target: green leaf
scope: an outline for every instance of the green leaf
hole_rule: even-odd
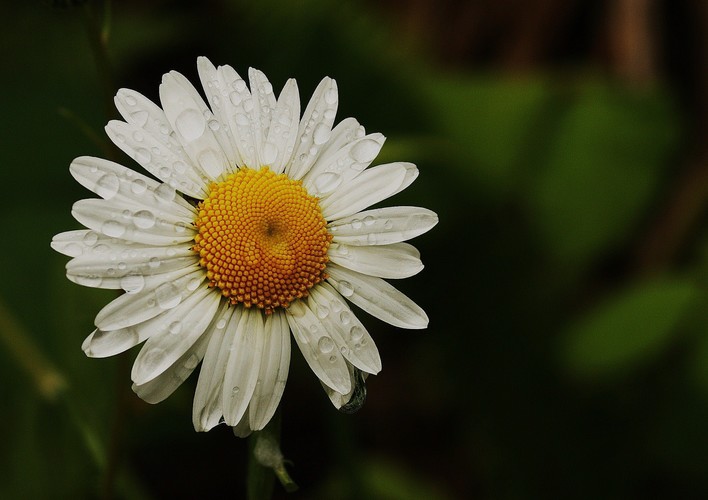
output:
[[[611,247],[624,242],[643,215],[669,162],[669,158],[677,146],[678,130],[677,116],[671,102],[658,91],[634,92],[605,83],[591,82],[577,88],[548,145],[547,155],[539,172],[529,185],[529,197],[534,219],[549,250],[560,262],[583,265]]]
[[[562,335],[562,360],[570,371],[584,377],[602,377],[633,369],[657,356],[671,339],[694,300],[701,293],[691,282],[679,279],[661,279],[636,285],[619,293],[581,318]]]

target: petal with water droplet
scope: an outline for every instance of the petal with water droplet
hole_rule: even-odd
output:
[[[352,287],[353,293],[346,298],[370,314],[388,323],[402,328],[417,329],[427,328],[428,318],[424,311],[409,298],[387,282],[380,278],[364,275],[344,268],[332,263],[326,267],[330,277],[326,280],[336,288],[341,281],[347,281]]]

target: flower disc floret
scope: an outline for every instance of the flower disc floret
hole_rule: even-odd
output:
[[[199,254],[199,264],[205,268],[212,287],[217,287],[232,304],[242,303],[246,307],[256,306],[269,313],[278,307],[287,307],[293,300],[307,296],[309,289],[326,278],[327,251],[332,237],[328,231],[316,197],[310,196],[300,181],[291,180],[284,174],[276,174],[265,167],[259,170],[244,168],[211,185],[208,197],[201,202],[195,224],[198,231],[193,250]]]

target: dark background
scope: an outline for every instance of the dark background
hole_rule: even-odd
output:
[[[52,234],[80,227],[70,216],[71,203],[88,195],[67,173],[74,156],[107,154],[103,124],[118,116],[110,100],[117,87],[132,87],[156,101],[161,75],[174,68],[197,84],[196,57],[205,54],[216,64],[232,64],[243,76],[250,65],[265,71],[278,92],[288,77],[296,77],[304,102],[324,75],[338,79],[340,93],[338,121],[350,115],[389,138],[377,162],[414,161],[421,171],[417,183],[388,203],[425,206],[439,213],[440,225],[415,241],[427,268],[418,276],[395,284],[428,311],[428,330],[402,331],[363,315],[384,359],[382,374],[369,378],[367,404],[354,416],[337,413],[296,349],[282,407],[282,448],[300,492],[288,495],[276,484],[276,498],[486,499],[567,498],[707,498],[708,492],[708,152],[707,148],[708,4],[702,0],[426,0],[344,1],[326,0],[73,2],[68,0],[3,3],[0,36],[2,243],[0,250],[0,498],[243,498],[249,445],[224,427],[199,435],[190,424],[195,375],[164,403],[148,406],[130,391],[129,369],[137,349],[116,358],[91,360],[79,349],[96,313],[115,293],[78,287],[63,277],[66,258],[49,250]],[[100,44],[104,19],[111,32]]]

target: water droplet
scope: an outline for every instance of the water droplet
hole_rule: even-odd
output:
[[[127,264],[124,262],[120,262],[118,265],[119,270],[125,270],[127,268]]]
[[[137,126],[143,128],[147,123],[149,116],[148,112],[144,110],[140,110],[131,114],[131,118],[133,123]]]
[[[144,136],[142,132],[140,131],[134,131],[132,135],[134,140],[137,142],[141,142],[144,140]]]
[[[192,353],[187,359],[184,363],[184,367],[188,370],[193,370],[199,363],[199,357],[196,353]]]
[[[100,196],[105,199],[110,199],[114,197],[118,192],[120,188],[120,181],[116,174],[112,173],[108,173],[99,178],[95,186],[95,192]]]
[[[155,217],[153,213],[148,210],[140,210],[134,214],[133,219],[134,224],[138,227],[144,229],[149,229],[155,225]]]
[[[236,79],[233,84],[233,88],[238,92],[243,92],[246,88],[246,84],[244,80],[242,79]]]
[[[131,190],[133,193],[138,195],[142,194],[147,190],[147,186],[146,182],[142,179],[136,179],[132,181],[131,186]]]
[[[168,185],[164,183],[160,185],[155,189],[155,195],[158,201],[168,202],[173,201],[176,195],[175,189]]]
[[[134,106],[137,102],[135,98],[133,96],[129,95],[127,96],[125,96],[125,100],[126,104],[130,106]]]
[[[365,218],[364,216],[363,223],[368,226],[369,226],[373,225],[375,221],[374,217],[370,216],[366,216]]]
[[[159,127],[159,131],[164,135],[169,135],[170,131],[169,127],[167,125],[163,124],[162,123]]]
[[[177,116],[175,120],[175,126],[178,132],[181,134],[185,141],[190,142],[202,136],[205,130],[206,124],[205,119],[199,111],[195,109],[186,109]]]
[[[347,356],[349,352],[349,350],[346,346],[342,346],[340,349],[341,354],[345,356]]]
[[[104,222],[102,226],[101,231],[108,236],[117,238],[121,237],[125,233],[126,229],[124,225],[117,221],[113,220],[109,220]]]
[[[355,325],[356,326],[352,326],[349,332],[350,338],[352,342],[358,342],[364,335],[364,330],[361,326]]]
[[[331,355],[329,358],[329,362],[332,363],[333,363],[337,360],[337,356],[335,355]]]
[[[331,130],[328,125],[324,123],[320,123],[314,130],[313,138],[314,144],[319,145],[323,144],[327,142],[330,136]]]
[[[353,229],[359,229],[362,227],[362,223],[361,220],[357,219],[353,219],[351,222],[351,225]]]
[[[316,177],[314,182],[316,188],[319,193],[327,193],[334,190],[340,185],[342,181],[342,177],[338,174],[333,172],[325,172],[320,174]]]
[[[240,94],[239,93],[234,91],[229,94],[229,98],[233,105],[237,106],[241,103],[242,99]]]
[[[393,222],[390,220],[386,220],[384,223],[384,228],[388,230],[392,229],[393,225]]]
[[[187,285],[187,289],[191,291],[193,291],[197,289],[202,281],[202,279],[197,277],[195,277],[190,280]]]
[[[92,231],[88,231],[84,236],[83,238],[83,242],[85,245],[90,247],[96,244],[98,240],[98,235],[96,232]]]
[[[213,119],[208,122],[208,124],[209,128],[213,131],[218,131],[220,128],[220,123],[216,120]]]
[[[93,252],[96,254],[105,254],[109,252],[110,252],[110,248],[108,245],[104,244],[98,244],[93,248]]]
[[[238,386],[234,386],[231,391],[232,397],[234,397],[240,392],[240,388]]]
[[[138,163],[142,164],[146,164],[150,162],[151,158],[151,154],[149,150],[145,148],[138,148],[135,152],[135,159]]]
[[[164,283],[155,289],[155,293],[158,306],[163,309],[170,309],[176,307],[181,301],[181,296],[179,291],[174,283]]]
[[[183,222],[176,222],[174,226],[175,232],[176,232],[180,234],[186,233],[185,232],[188,228],[187,224]]]
[[[274,143],[266,142],[263,149],[262,160],[264,164],[268,165],[273,163],[276,159],[278,154],[278,150]]]
[[[330,88],[325,94],[325,100],[328,104],[332,105],[336,103],[338,98],[338,93],[336,88]]]
[[[107,270],[107,274],[110,276],[114,276],[116,272],[114,268],[108,268]]]
[[[340,320],[342,324],[349,324],[351,321],[350,313],[347,311],[342,311],[340,315]]]
[[[62,248],[62,252],[71,257],[76,257],[82,254],[83,250],[82,246],[77,243],[69,243]]]
[[[175,161],[173,165],[174,170],[178,173],[181,174],[185,173],[187,169],[187,165],[184,162],[180,161]]]
[[[120,283],[121,288],[128,293],[138,293],[143,289],[145,284],[145,280],[143,276],[138,274],[130,274],[121,278]]]
[[[329,314],[329,309],[326,305],[322,304],[321,304],[317,306],[317,316],[321,319],[322,319],[326,318]]]
[[[174,321],[168,326],[168,330],[171,334],[175,334],[175,335],[180,333],[182,329],[182,323],[179,321]]]
[[[148,262],[148,266],[153,269],[155,269],[159,267],[161,263],[159,258],[157,257],[151,257]]]
[[[322,354],[326,354],[330,353],[334,349],[335,345],[332,339],[327,336],[323,336],[325,337],[320,338],[318,342],[318,348]]]
[[[102,282],[102,278],[97,275],[88,275],[86,276],[76,276],[75,279],[78,284],[89,287],[99,287]]]
[[[349,297],[353,295],[354,291],[354,290],[352,286],[349,282],[345,281],[339,281],[337,285],[338,291],[345,297]]]
[[[325,110],[324,114],[323,115],[325,119],[330,120],[334,120],[335,116],[336,116],[336,112],[335,110],[330,108],[330,109]]]
[[[249,113],[253,110],[254,106],[253,99],[252,100],[249,96],[248,98],[244,100],[243,105],[244,110],[248,113]]]
[[[375,141],[371,139],[363,139],[353,146],[350,153],[352,158],[358,162],[365,163],[371,162],[377,155],[380,149],[380,145]]]
[[[223,329],[226,325],[227,322],[226,319],[221,318],[217,323],[216,326],[217,329]]]

